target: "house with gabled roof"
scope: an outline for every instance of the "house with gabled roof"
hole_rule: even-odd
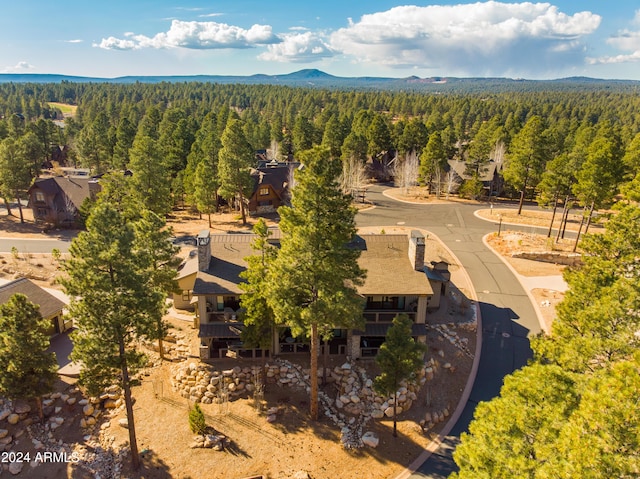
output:
[[[420,231],[412,231],[410,235],[400,234],[370,234],[356,236],[350,246],[361,251],[359,265],[367,271],[365,283],[357,289],[363,300],[364,329],[345,329],[337,325],[328,344],[329,354],[349,355],[354,358],[375,356],[397,314],[404,313],[413,319],[413,337],[419,341],[426,342],[428,310],[439,307],[440,297],[446,291],[441,286],[442,274],[434,280],[429,267],[425,265],[425,237]],[[244,348],[240,336],[243,329],[241,304],[240,273],[247,268],[245,258],[256,253],[250,247],[254,234],[212,234],[207,229],[198,235],[198,255],[188,260],[192,265],[182,267],[190,272],[198,265],[192,288],[192,301],[195,305],[200,341],[200,355],[202,359],[216,359],[229,355],[253,358],[304,352],[308,352],[308,341],[304,338],[293,337],[289,328],[281,327],[275,332],[270,350]],[[274,228],[268,241],[278,247],[281,232]]]
[[[282,205],[288,204],[290,198],[289,194],[289,190],[293,176],[295,170],[301,168],[301,164],[297,162],[278,162],[273,160],[271,161],[261,161],[256,169],[252,170],[251,174],[254,181],[254,189],[252,194],[248,200],[248,211],[254,215],[273,213]]]
[[[24,294],[29,301],[39,306],[39,310],[42,317],[50,322],[50,325],[46,332],[50,337],[66,331],[72,328],[72,321],[64,316],[63,312],[66,307],[65,303],[27,278],[20,278],[0,286],[0,303],[6,303],[15,293]]]
[[[33,185],[28,189],[29,201],[28,206],[32,209],[35,222],[39,224],[62,228],[78,228],[80,224],[80,208],[85,200],[96,195],[101,189],[96,179],[85,176],[55,176],[53,177],[43,177],[36,179]]]
[[[504,187],[504,181],[502,175],[503,163],[492,160],[489,160],[487,163],[481,166],[478,172],[478,179],[482,182],[484,191],[487,196],[497,196],[503,193]],[[463,160],[448,160],[447,165],[448,170],[453,172],[457,180],[456,182],[459,186],[463,181],[471,179],[472,175],[467,170],[467,163]]]

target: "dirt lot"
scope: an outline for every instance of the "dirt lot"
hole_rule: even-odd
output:
[[[418,456],[446,423],[447,417],[425,433],[419,425],[427,413],[453,412],[468,378],[475,349],[475,328],[457,327],[454,323],[473,320],[473,311],[468,300],[470,285],[457,283],[452,295],[445,300],[437,316],[430,320],[448,324],[469,347],[465,353],[441,332],[430,330],[427,340],[429,351],[426,357],[436,364],[434,377],[420,392],[411,409],[399,417],[397,438],[392,437],[392,420],[371,420],[365,430],[377,433],[380,439],[378,447],[347,450],[340,445],[340,430],[324,417],[314,423],[308,419],[308,396],[304,393],[271,385],[265,392],[265,407],[279,406],[282,412],[275,423],[268,423],[263,412],[257,411],[252,398],[240,398],[230,403],[228,411],[222,412],[217,405],[202,405],[209,426],[228,437],[231,443],[224,452],[207,449],[189,449],[193,436],[188,427],[188,401],[170,389],[170,372],[177,362],[152,360],[153,364],[140,375],[140,385],[133,388],[135,421],[139,449],[142,453],[143,468],[132,474],[125,459],[123,472],[115,472],[109,454],[103,454],[102,477],[187,478],[238,479],[260,474],[272,479],[292,477],[296,472],[305,471],[312,479],[333,478],[389,478],[397,475]],[[113,410],[111,416],[104,414],[93,430],[82,430],[79,425],[83,408],[64,405],[56,414],[65,421],[51,438],[92,453],[103,447],[118,452],[128,441],[128,431],[118,426],[118,419],[125,417],[122,408]],[[19,253],[2,255],[2,276],[7,279],[26,274],[45,287],[59,288],[54,279],[61,274],[58,261],[50,255]],[[93,463],[86,467],[46,464],[31,470],[28,465],[17,477],[41,477],[47,479],[65,477],[94,478]],[[176,236],[193,235],[209,226],[206,220],[181,211],[169,221]],[[189,317],[170,311],[166,319],[187,338],[192,357],[183,361],[197,361],[198,339]],[[20,225],[16,219],[0,215],[0,235],[42,237],[43,233],[31,224]],[[252,226],[242,227],[235,214],[216,215],[212,231],[247,230]],[[57,385],[60,392],[81,398],[80,392],[68,381]],[[364,360],[357,365],[367,368],[370,378],[376,375],[375,362]],[[14,450],[36,451],[24,439],[14,442]],[[454,282],[461,273],[460,267],[451,259]],[[308,357],[304,355],[294,358],[303,367],[307,367]],[[332,397],[336,396],[335,386],[328,384],[324,390]],[[11,436],[19,431],[3,422],[1,428],[7,428]],[[230,365],[223,362],[214,364],[217,369],[225,369]],[[439,259],[446,259],[447,252],[442,248]],[[68,232],[53,232],[49,235],[68,235]],[[344,358],[336,358],[337,364],[344,362]],[[158,357],[149,351],[150,358]]]

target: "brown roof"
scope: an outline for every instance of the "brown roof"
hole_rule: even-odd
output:
[[[363,295],[433,295],[433,290],[424,271],[415,271],[408,258],[408,235],[372,235],[357,236],[352,245],[363,250],[358,263],[368,272],[364,285],[358,288],[358,292]],[[239,273],[246,269],[245,257],[255,254],[250,245],[256,235],[250,234],[213,234],[210,241],[212,257],[208,272],[199,271],[193,289],[193,295],[215,294],[241,295],[242,291],[238,285],[241,280]],[[277,241],[280,237],[280,231],[276,229],[270,238]]]
[[[78,211],[84,200],[99,191],[100,187],[95,179],[82,177],[59,177],[38,178],[31,187],[29,191],[36,188],[40,189],[48,196],[53,196],[55,205],[57,210],[62,211],[66,210],[66,197]]]
[[[411,264],[408,254],[409,236],[401,234],[372,234],[358,236],[355,242],[362,250],[359,262],[360,267],[366,270],[367,274],[364,285],[358,288],[358,292],[363,295],[433,295],[433,290],[424,271],[416,271]]]
[[[66,304],[45,290],[26,278],[21,278],[10,282],[0,287],[0,303],[6,303],[10,299],[12,295],[18,293],[23,294],[27,297],[29,301],[39,306],[41,315],[45,318],[53,316],[61,312],[65,308]]]

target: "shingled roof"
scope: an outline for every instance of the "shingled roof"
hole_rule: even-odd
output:
[[[66,307],[65,303],[31,281],[26,278],[21,278],[0,286],[0,303],[6,303],[15,293],[23,294],[27,297],[29,301],[39,306],[41,315],[45,318],[53,316],[61,311]]]

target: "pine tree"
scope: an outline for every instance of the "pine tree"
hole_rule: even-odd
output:
[[[241,212],[243,225],[246,225],[245,199],[250,193],[252,182],[250,171],[255,159],[255,153],[244,134],[241,120],[232,119],[228,123],[222,136],[222,148],[219,153],[218,174],[220,185],[220,194],[227,199],[237,199]]]
[[[49,323],[43,319],[39,311],[39,307],[30,302],[25,295],[15,294],[4,304],[0,305],[0,372],[0,394],[13,399],[23,398],[28,399],[35,398],[38,404],[39,414],[43,419],[41,396],[53,391],[54,382],[57,378],[57,365],[54,353],[45,352],[49,345],[49,339],[46,333]]]
[[[279,211],[281,218],[280,227],[282,231],[281,248],[269,271],[269,304],[273,310],[277,322],[289,326],[293,334],[310,338],[311,348],[311,384],[310,415],[315,421],[318,417],[318,357],[320,337],[329,338],[333,329],[339,327],[351,328],[361,323],[363,304],[354,287],[363,283],[364,273],[357,264],[360,251],[348,246],[356,235],[355,220],[355,210],[350,206],[351,198],[341,192],[337,181],[341,168],[340,160],[331,158],[328,150],[315,147],[302,156],[301,160],[305,167],[296,177],[296,185],[293,189],[291,207],[281,207]]]
[[[164,307],[165,295],[154,285],[151,265],[146,254],[138,254],[134,224],[111,204],[99,200],[87,220],[87,230],[79,234],[72,242],[69,251],[71,257],[64,265],[69,278],[61,281],[71,299],[69,314],[75,321],[78,328],[72,335],[74,346],[72,358],[84,364],[79,378],[90,394],[97,395],[108,385],[118,382],[123,388],[128,422],[133,468],[138,469],[139,463],[131,390],[130,375],[143,364],[144,356],[135,347],[136,341],[142,337],[152,337],[157,327],[156,319]]]
[[[399,314],[393,320],[393,324],[387,332],[385,341],[381,346],[375,360],[381,371],[374,381],[374,389],[381,394],[388,395],[394,394],[393,436],[397,438],[397,391],[401,382],[412,378],[423,365],[423,356],[427,349],[426,345],[416,342],[412,337],[411,329],[413,322],[406,314]]]
[[[243,292],[241,299],[241,305],[244,311],[242,318],[245,328],[242,332],[241,338],[246,347],[259,347],[265,349],[270,349],[273,343],[274,321],[274,314],[268,302],[268,287],[267,282],[269,269],[277,253],[276,247],[270,244],[268,240],[270,233],[264,220],[260,218],[252,230],[256,236],[251,245],[256,254],[245,258],[249,267],[239,275],[246,281],[239,284]]]

